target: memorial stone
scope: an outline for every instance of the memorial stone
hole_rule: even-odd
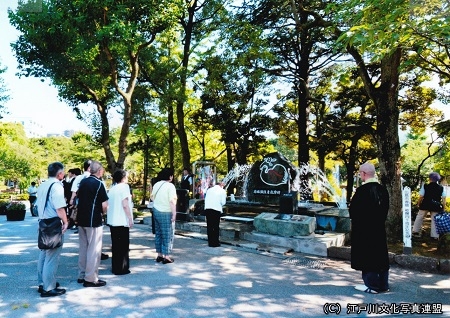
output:
[[[280,205],[280,197],[284,194],[291,193],[294,181],[297,177],[297,171],[294,165],[285,158],[282,154],[275,152],[267,155],[260,161],[254,163],[248,175],[247,180],[246,190],[248,201],[253,202],[257,202],[265,204],[269,204]]]

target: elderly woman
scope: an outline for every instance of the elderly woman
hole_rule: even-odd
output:
[[[418,201],[419,209],[418,213],[415,220],[413,227],[413,233],[412,233],[414,237],[421,237],[422,231],[422,225],[424,217],[430,212],[431,218],[431,222],[430,237],[437,240],[439,236],[436,229],[434,216],[439,212],[443,211],[445,207],[446,199],[446,193],[445,188],[438,183],[440,180],[440,176],[437,172],[433,172],[429,174],[429,183],[422,186],[419,192],[420,197]]]
[[[133,227],[132,204],[132,200],[130,188],[128,184],[127,185],[128,179],[127,173],[123,170],[118,170],[113,175],[114,184],[110,189],[108,194],[109,198],[109,204],[107,212],[107,223],[110,227],[112,247],[112,273],[116,275],[122,275],[129,274],[129,230]]]
[[[176,209],[177,195],[175,186],[172,182],[174,173],[173,169],[165,168],[160,171],[157,177],[159,181],[153,186],[151,197],[153,204],[153,212],[155,223],[155,248],[158,255],[156,261],[165,264],[173,263],[174,259],[169,256],[172,250],[174,234],[174,225],[176,218]]]

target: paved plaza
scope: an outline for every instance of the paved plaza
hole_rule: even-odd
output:
[[[383,294],[365,294],[354,289],[354,284],[362,284],[360,272],[351,269],[348,261],[334,260],[302,254],[283,255],[259,253],[238,247],[223,244],[218,248],[210,248],[205,240],[176,235],[174,243],[174,264],[155,263],[154,238],[148,225],[138,224],[131,230],[130,275],[116,276],[111,273],[111,258],[100,263],[100,279],[107,281],[107,286],[99,288],[85,288],[77,282],[78,236],[71,230],[67,231],[58,273],[58,281],[68,292],[62,296],[42,299],[37,291],[36,270],[38,253],[37,242],[37,221],[28,211],[25,221],[7,222],[5,216],[0,216],[0,317],[127,317],[131,318],[152,317],[310,317],[339,316],[349,317],[368,316],[419,316],[413,312],[427,313],[421,317],[438,316],[450,317],[450,276],[420,272],[393,266],[390,272],[391,291]],[[111,256],[111,244],[109,228],[104,227],[104,252]]]

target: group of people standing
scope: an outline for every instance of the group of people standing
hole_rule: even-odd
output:
[[[72,180],[71,193],[68,205],[78,209],[76,221],[79,229],[78,283],[82,283],[84,287],[98,287],[105,286],[106,282],[98,278],[98,270],[101,258],[104,217],[107,216],[107,223],[110,227],[112,247],[112,272],[117,275],[129,274],[129,230],[133,227],[132,196],[125,170],[117,170],[113,175],[113,184],[108,192],[102,180],[104,169],[99,161],[87,160],[84,164],[84,173],[77,176]],[[375,167],[372,163],[363,163],[358,170],[363,183],[354,193],[349,206],[349,212],[352,224],[351,241],[351,267],[362,272],[363,284],[354,286],[357,290],[368,293],[380,293],[389,291],[389,260],[385,225],[389,208],[389,195],[387,189],[377,181]],[[164,168],[159,173],[152,188],[151,197],[153,208],[156,257],[155,262],[166,264],[174,263],[172,252],[176,217],[177,193],[173,183],[174,169]],[[48,165],[48,181],[43,183],[36,191],[39,219],[57,217],[61,219],[63,233],[68,229],[69,221],[66,212],[68,192],[64,192],[62,181],[64,177],[64,167],[59,161]],[[42,297],[58,296],[65,293],[56,280],[56,273],[62,246],[54,249],[39,251],[38,272],[39,291]],[[220,247],[219,234],[220,215],[226,202],[226,194],[223,181],[206,190],[205,201],[205,213],[207,222],[208,242],[210,247]],[[438,183],[440,176],[434,172],[429,175],[429,183],[421,189],[419,203],[419,213],[414,224],[413,231],[417,232],[426,213],[433,212],[431,201],[437,201],[442,206],[445,202],[445,189]],[[436,232],[432,218],[431,236],[434,237]]]
[[[73,222],[78,226],[79,246],[77,282],[86,287],[101,287],[106,285],[105,281],[100,279],[98,274],[102,251],[103,224],[107,224],[110,228],[112,248],[112,273],[116,275],[125,275],[130,273],[129,266],[129,232],[133,225],[133,206],[131,189],[128,184],[128,176],[125,170],[116,170],[112,176],[113,183],[108,191],[102,179],[105,170],[99,161],[85,160],[83,174],[79,173],[73,169],[69,169],[69,178],[64,181],[64,166],[59,162],[51,163],[48,167],[48,180],[37,189],[39,219],[49,218],[58,216],[61,220],[63,235],[69,227],[69,222]],[[173,182],[174,174],[173,169],[165,168],[159,172],[150,197],[154,201],[153,212],[155,223],[155,247],[157,254],[155,261],[165,264],[173,263],[174,259],[171,255],[175,228],[177,195]],[[41,297],[49,297],[63,295],[65,291],[56,280],[56,275],[62,246],[52,249],[40,250],[38,266],[38,280]],[[70,221],[74,214],[76,208],[76,219]]]
[[[65,208],[77,209],[76,223],[78,227],[79,246],[77,282],[86,287],[98,287],[105,286],[106,282],[99,279],[98,273],[100,262],[102,258],[102,244],[104,217],[108,214],[107,223],[110,227],[112,246],[112,272],[117,275],[129,274],[129,229],[133,227],[132,200],[130,188],[127,183],[127,173],[123,170],[117,170],[113,175],[113,184],[108,192],[102,179],[105,170],[99,161],[87,160],[84,164],[84,173],[78,175],[70,170],[69,180],[71,184],[70,193],[63,187],[64,167],[62,163],[58,162],[51,163],[48,167],[48,180],[39,187],[37,193],[37,199],[39,219],[51,218],[57,216],[61,219],[63,235],[69,227],[69,217]],[[65,291],[56,280],[56,274],[62,246],[52,249],[40,250],[38,265],[38,280],[41,297],[49,297],[63,295]]]

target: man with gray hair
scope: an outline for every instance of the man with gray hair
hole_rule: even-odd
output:
[[[439,212],[443,211],[445,205],[446,199],[446,195],[445,188],[438,184],[440,179],[440,175],[436,172],[431,172],[428,177],[429,177],[429,183],[422,186],[419,192],[420,197],[418,201],[419,209],[418,213],[415,219],[413,227],[413,233],[412,233],[414,237],[421,237],[423,219],[430,211],[431,218],[431,222],[430,237],[437,240],[439,236],[436,229],[434,216]]]
[[[64,190],[62,182],[64,175],[64,167],[62,163],[58,162],[53,162],[48,167],[48,180],[40,185],[37,191],[37,203],[39,219],[48,219],[58,217],[62,220],[62,233],[64,234],[68,226],[66,211],[66,202],[64,196]],[[64,295],[67,290],[58,288],[59,284],[56,280],[56,273],[58,268],[60,255],[62,250],[62,246],[51,249],[44,249],[40,250],[37,268],[38,270],[38,291],[42,297],[49,297]]]
[[[97,161],[91,161],[90,166],[90,176],[82,180],[80,183],[77,195],[79,200],[78,203],[78,215],[77,217],[79,229],[79,256],[78,265],[79,269],[78,276],[78,283],[83,283],[83,287],[100,287],[106,285],[106,282],[98,279],[98,269],[100,264],[103,232],[103,215],[107,213],[108,199],[106,189],[101,179],[104,172],[102,165]]]

